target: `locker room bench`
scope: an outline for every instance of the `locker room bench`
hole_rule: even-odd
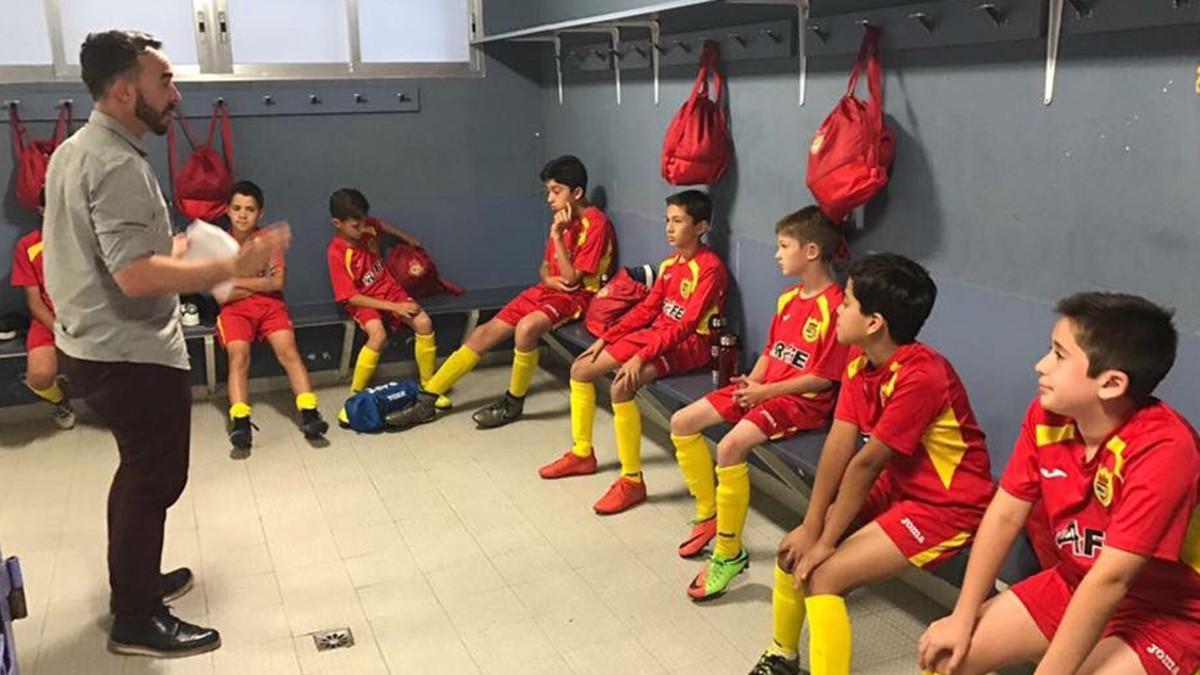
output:
[[[498,309],[523,290],[526,286],[509,286],[493,288],[468,290],[459,296],[443,295],[420,299],[420,304],[430,316],[462,314],[466,317],[464,336],[470,334],[478,324],[481,312]],[[335,325],[343,327],[342,347],[337,372],[343,378],[349,371],[356,327],[335,302],[301,304],[289,306],[294,326],[299,332],[306,328]],[[200,340],[203,344],[205,383],[209,393],[214,392],[217,385],[216,362],[216,330],[214,324],[183,327],[184,336],[187,341]],[[0,359],[25,357],[25,343],[23,335],[0,344]],[[298,336],[298,341],[303,347],[303,338]]]

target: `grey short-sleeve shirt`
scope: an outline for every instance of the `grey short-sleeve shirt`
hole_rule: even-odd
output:
[[[87,124],[55,150],[48,169],[43,234],[47,291],[55,307],[55,337],[57,347],[69,356],[93,361],[150,363],[188,370],[189,363],[179,319],[178,296],[131,298],[123,293],[112,276],[130,263],[154,254],[169,255],[173,246],[166,202],[140,141],[112,117],[94,109]]]

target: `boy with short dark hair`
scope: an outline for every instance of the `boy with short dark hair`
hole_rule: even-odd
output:
[[[601,277],[610,271],[614,259],[615,235],[611,224],[602,210],[588,202],[586,195],[588,177],[585,165],[576,157],[568,155],[550,160],[541,171],[540,177],[545,186],[547,203],[553,214],[543,260],[539,270],[540,282],[522,292],[497,313],[494,318],[475,329],[460,348],[448,357],[436,373],[424,386],[425,392],[400,420],[401,426],[430,421],[435,415],[431,401],[433,396],[443,395],[477,365],[482,354],[506,339],[513,338],[515,343],[513,364],[509,387],[503,397],[475,412],[472,418],[480,429],[496,428],[518,420],[523,411],[524,399],[537,367],[539,339],[550,330],[581,317],[601,285]]]
[[[37,396],[54,407],[54,420],[59,429],[72,429],[75,424],[75,415],[68,399],[59,381],[58,362],[53,330],[54,316],[53,305],[47,293],[45,283],[42,232],[40,227],[19,239],[12,257],[11,284],[24,289],[31,320],[26,339],[27,363],[24,384]]]
[[[329,428],[318,411],[318,403],[306,368],[297,348],[293,326],[283,294],[285,282],[285,262],[281,255],[257,276],[233,278],[233,290],[223,300],[217,323],[217,334],[228,355],[228,382],[231,424],[229,434],[235,457],[245,457],[252,445],[251,407],[248,402],[248,385],[251,345],[254,341],[265,341],[270,345],[287,376],[293,392],[303,434],[310,440],[322,437]],[[261,234],[260,226],[265,200],[261,187],[250,181],[238,181],[232,186],[228,207],[231,235],[243,245]]]
[[[718,539],[709,561],[688,587],[688,595],[698,601],[722,596],[733,578],[745,570],[750,559],[742,546],[742,534],[750,502],[750,481],[747,461],[751,450],[769,439],[782,439],[799,431],[827,427],[834,407],[836,384],[845,367],[846,347],[837,342],[833,324],[834,314],[844,295],[833,274],[832,262],[843,241],[840,232],[814,205],[785,216],[776,224],[777,246],[775,259],[785,277],[798,277],[801,283],[779,295],[766,346],[749,374],[676,412],[671,419],[671,436],[686,483],[697,504],[691,533],[679,546],[680,557],[698,556],[712,539]],[[711,454],[701,431],[722,422],[736,425],[717,444],[716,481]]]
[[[1138,296],[1089,292],[1060,300],[1049,351],[1036,365],[1038,394],[1029,407],[1012,456],[973,547],[962,590],[952,615],[931,625],[918,645],[921,668],[942,673],[984,673],[1018,662],[1039,662],[1037,673],[1137,673],[1190,674],[1200,669],[1200,440],[1184,417],[1151,394],[1173,365],[1178,340],[1170,312]],[[985,603],[1006,554],[1039,499],[1052,528],[1058,564],[1017,583]]]
[[[436,357],[436,345],[432,320],[391,275],[384,263],[379,240],[381,234],[388,234],[414,246],[420,245],[416,239],[399,229],[369,215],[370,204],[361,191],[351,188],[341,188],[330,195],[331,221],[337,232],[328,246],[327,259],[334,298],[366,333],[367,340],[356,358],[350,389],[352,394],[367,388],[377,367],[381,353],[387,343],[389,333],[406,324],[415,334],[415,358],[421,384],[433,376]],[[344,408],[339,413],[339,423],[345,427],[349,424]],[[438,407],[450,407],[449,400],[439,396]]]
[[[641,471],[641,416],[633,397],[640,388],[658,378],[701,368],[710,361],[709,319],[722,311],[727,290],[726,268],[719,256],[701,241],[710,228],[712,205],[707,193],[689,189],[666,198],[666,235],[676,253],[662,262],[657,278],[648,296],[611,327],[574,361],[571,370],[570,397],[573,446],[561,458],[541,468],[539,474],[546,479],[592,474],[597,470],[591,432],[596,409],[594,380],[615,371],[611,392],[618,454],[622,473],[593,508],[600,515],[611,515],[628,509],[646,500],[646,490]]]
[[[773,598],[773,642],[752,671],[756,675],[781,675],[798,673],[798,640],[806,615],[810,631],[809,662],[813,675],[849,675],[851,662],[851,626],[843,596],[849,591],[896,576],[911,567],[932,570],[969,544],[994,490],[987,450],[964,388],[948,360],[916,339],[933,306],[938,288],[922,266],[899,255],[881,254],[866,257],[852,265],[836,325],[837,341],[851,346],[830,430],[826,438],[803,524],[784,537],[778,551]],[[859,435],[867,437],[859,449]]]

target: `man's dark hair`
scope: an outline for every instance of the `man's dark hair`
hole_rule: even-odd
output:
[[[937,287],[925,268],[910,259],[896,254],[885,253],[866,256],[854,263],[848,273],[849,279],[853,284],[853,294],[859,303],[864,315],[879,314],[885,320],[891,340],[898,345],[908,344],[914,341],[931,312],[937,295]]]
[[[161,49],[162,43],[145,32],[126,30],[110,30],[102,32],[89,33],[81,46],[80,55],[81,75],[94,101],[102,98],[116,79],[125,75],[136,72],[138,65],[138,58],[149,49]]]
[[[369,213],[370,205],[366,198],[361,191],[353,188],[341,188],[331,194],[329,202],[331,216],[339,220],[355,219],[360,220],[366,218]]]
[[[1150,402],[1153,391],[1170,370],[1175,360],[1178,338],[1172,319],[1174,312],[1137,295],[1101,292],[1082,292],[1063,299],[1056,305],[1056,311],[1073,324],[1074,336],[1089,360],[1088,376],[1093,378],[1108,370],[1120,370],[1128,376],[1128,393],[1139,406]]]
[[[837,226],[824,215],[817,206],[810,205],[788,215],[778,221],[775,227],[776,235],[787,236],[803,244],[812,243],[816,244],[820,250],[820,259],[827,264],[833,260],[842,242],[843,238]]]
[[[697,223],[704,221],[711,222],[712,210],[712,204],[710,196],[704,191],[693,189],[689,189],[671,195],[666,198],[666,204],[681,207]]]
[[[244,180],[239,180],[232,185],[230,196],[231,202],[234,195],[243,195],[253,198],[256,202],[260,210],[264,207],[265,201],[263,192],[259,186],[252,181]]]
[[[583,162],[574,155],[564,155],[551,160],[546,164],[540,173],[540,180],[544,183],[552,180],[566,186],[570,189],[580,188],[586,193],[588,182],[588,174]]]

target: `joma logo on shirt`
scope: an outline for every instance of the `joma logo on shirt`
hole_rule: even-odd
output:
[[[1100,549],[1104,546],[1105,533],[1101,530],[1086,528],[1081,531],[1078,522],[1073,520],[1068,526],[1058,532],[1055,539],[1056,546],[1060,548],[1068,548],[1078,557],[1095,558]]]
[[[676,321],[681,321],[685,313],[685,307],[676,303],[673,301],[667,300],[663,306],[663,313],[670,318]]]
[[[793,345],[788,344],[778,340],[772,347],[770,351],[772,357],[784,362],[798,369],[804,369],[811,357],[811,354]]]

